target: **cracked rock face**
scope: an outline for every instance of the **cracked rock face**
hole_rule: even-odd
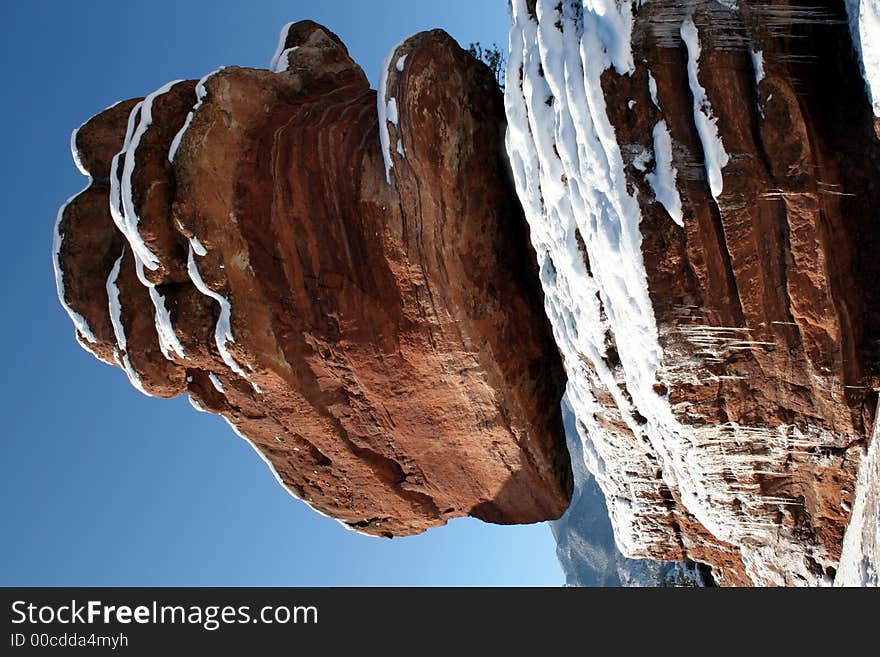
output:
[[[720,584],[820,584],[834,579],[853,502],[859,461],[872,432],[878,382],[880,242],[880,143],[842,3],[668,2],[514,0],[507,82],[508,148],[537,253],[547,308],[569,377],[568,390],[589,469],[604,493],[618,546],[627,556],[709,564]]]
[[[92,183],[59,211],[55,248],[59,296],[74,321],[81,344],[99,358],[124,369],[133,385],[158,398],[188,393],[196,407],[222,415],[266,460],[284,486],[315,509],[365,533],[388,536],[416,533],[467,514],[495,523],[528,523],[559,517],[569,502],[572,484],[559,407],[564,378],[559,355],[543,312],[535,261],[504,156],[502,99],[491,73],[440,30],[414,35],[390,52],[378,97],[335,34],[309,21],[286,26],[270,70],[228,67],[195,81],[172,82],[144,98],[120,102],[86,122],[72,137],[73,157]]]

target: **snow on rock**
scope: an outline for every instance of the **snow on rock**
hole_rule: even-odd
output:
[[[862,455],[850,522],[845,533],[839,566],[834,582],[835,586],[880,586],[880,420],[875,420],[874,432],[866,454]]]
[[[854,47],[859,55],[864,79],[875,116],[880,117],[880,0],[844,0],[849,19],[849,25]]]
[[[248,375],[235,359],[229,350],[227,344],[235,341],[232,331],[231,322],[232,306],[225,297],[211,289],[203,280],[197,266],[193,249],[190,247],[187,264],[187,271],[192,282],[201,293],[215,300],[220,305],[220,312],[215,327],[215,342],[218,350],[224,362],[237,374],[248,380]]]
[[[660,106],[658,96],[658,90],[656,81],[650,71],[647,71],[649,91],[650,97],[654,106],[658,109],[660,109]]]
[[[391,137],[388,125],[390,123],[398,129],[396,133],[400,134],[398,122],[399,118],[396,98],[388,96],[389,82],[389,75],[397,75],[404,71],[404,63],[408,55],[408,52],[398,56],[398,52],[411,37],[407,37],[395,45],[388,53],[382,66],[377,93],[377,107],[379,130],[380,146],[384,162],[387,184],[391,185],[391,177],[390,172],[394,164],[391,152]],[[398,139],[396,150],[403,157],[402,140]]]
[[[173,163],[182,139],[192,122],[196,111],[201,107],[204,100],[207,95],[207,90],[205,86],[207,80],[224,68],[222,66],[206,75],[200,79],[196,86],[196,91],[197,101],[188,115],[182,127],[176,134],[172,141],[168,155],[168,161]]]
[[[152,123],[152,106],[157,97],[170,91],[180,80],[175,80],[164,85],[147,96],[142,102],[137,114],[138,118],[137,124],[132,133],[127,136],[123,152],[120,156],[124,159],[121,183],[119,190],[125,229],[122,230],[139,260],[146,267],[151,270],[157,269],[160,263],[158,258],[145,243],[138,229],[140,221],[132,196],[132,175],[137,164],[137,151],[143,136]],[[129,125],[134,126],[133,120]],[[131,112],[134,119],[135,112]]]
[[[191,407],[195,410],[200,413],[208,413],[208,411],[195,399],[190,395],[187,395],[187,399]]]
[[[268,69],[278,72],[282,62],[285,60],[285,53],[289,52],[285,47],[291,27],[294,25],[294,22],[289,22],[283,26],[280,32],[276,49],[269,63]],[[286,61],[284,66],[286,69]]]
[[[289,56],[294,53],[299,49],[299,46],[294,46],[284,50],[281,55],[278,61],[272,69],[275,73],[281,73],[287,71],[290,65]]]
[[[753,50],[750,52],[755,76],[756,85],[759,85],[765,77],[763,54],[762,50]]]
[[[164,298],[145,274],[144,268],[155,270],[160,264],[159,260],[146,244],[138,230],[139,218],[136,213],[132,193],[131,179],[136,163],[136,152],[140,140],[152,121],[152,105],[157,97],[170,91],[179,81],[174,81],[162,86],[135,106],[130,113],[122,150],[112,159],[109,195],[111,217],[132,250],[138,279],[148,290],[154,309],[155,325],[161,351],[170,362],[175,354],[181,358],[185,357],[183,347],[174,330]],[[116,176],[121,164],[122,176]]]
[[[635,494],[642,484],[654,489],[647,471],[640,473],[627,496],[612,494],[615,485],[604,461],[626,458],[638,444],[601,440],[605,433],[593,419],[599,405],[592,390],[599,386],[614,398],[623,422],[637,435],[644,433],[608,361],[607,333],[613,333],[626,373],[626,386],[634,399],[656,396],[651,389],[661,354],[641,257],[640,212],[636,199],[628,192],[622,157],[606,112],[600,77],[611,65],[620,73],[628,73],[633,66],[629,40],[632,18],[630,3],[599,2],[602,12],[565,3],[560,16],[551,2],[537,2],[538,23],[530,16],[524,0],[513,1],[508,72],[522,71],[521,84],[507,84],[504,100],[509,123],[507,144],[518,192],[530,225],[545,294],[545,306],[570,376],[567,393],[576,412],[589,468],[605,492],[618,546],[624,554],[637,555],[648,536],[638,524],[654,512],[644,506],[651,494]],[[578,234],[591,258],[589,271],[579,250]],[[550,106],[544,101],[551,96],[556,100]],[[560,20],[562,31],[553,25]]]
[[[677,171],[673,164],[672,141],[665,121],[661,120],[655,126],[653,131],[655,171],[647,174],[646,178],[654,192],[656,200],[664,206],[675,223],[683,227],[682,203],[676,185]]]
[[[59,209],[56,216],[53,233],[53,268],[56,286],[56,291],[59,301],[74,325],[80,344],[82,340],[95,344],[97,340],[86,319],[68,304],[65,295],[64,274],[60,261],[60,255],[64,238],[61,232],[61,225],[65,210],[78,194],[74,194]],[[71,152],[76,153],[75,147]],[[78,169],[82,166],[77,163]],[[85,345],[84,349],[89,350]],[[76,155],[74,159],[78,161]],[[75,132],[72,142],[75,138]]]
[[[396,126],[398,125],[398,116],[396,99],[392,97],[388,99],[386,109],[386,120]]]
[[[119,290],[117,286],[117,282],[125,253],[124,250],[115,263],[106,283],[106,287],[109,303],[109,312],[116,338],[118,350],[115,354],[120,365],[126,374],[132,386],[145,395],[151,396],[144,387],[139,375],[132,365],[127,350],[127,341],[122,319],[122,311]]]
[[[215,373],[211,372],[209,375],[209,379],[212,384],[216,390],[222,394],[224,391],[224,387]]]
[[[681,25],[680,34],[687,47],[688,57],[688,79],[693,98],[694,119],[703,147],[705,167],[712,195],[717,201],[723,190],[723,181],[722,170],[730,160],[718,133],[717,122],[705,90],[699,82],[699,60],[701,51],[698,30],[690,16]]]

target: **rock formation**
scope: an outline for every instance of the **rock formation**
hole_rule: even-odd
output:
[[[123,368],[134,386],[155,397],[189,394],[195,407],[219,414],[254,445],[289,491],[316,509],[363,533],[386,536],[412,534],[466,514],[495,523],[525,523],[560,517],[571,497],[571,472],[558,408],[564,385],[562,365],[543,311],[536,266],[504,153],[503,100],[491,73],[440,30],[415,35],[391,50],[377,95],[336,34],[307,20],[285,27],[270,70],[226,67],[197,81],[172,82],[142,99],[125,100],[90,119],[72,135],[73,158],[91,184],[59,210],[54,249],[59,296],[75,324],[80,343],[100,359]]]
[[[391,49],[376,93],[334,33],[308,21],[286,26],[268,70],[227,67],[196,81],[180,81],[103,111],[73,134],[72,153],[91,184],[59,211],[55,248],[59,293],[85,349],[122,368],[141,391],[161,398],[188,392],[196,407],[220,414],[256,447],[291,493],[353,529],[384,536],[414,533],[464,514],[503,524],[560,517],[572,494],[572,475],[559,418],[564,373],[574,420],[575,502],[554,529],[571,583],[679,583],[693,579],[728,585],[818,585],[877,582],[878,448],[872,439],[880,378],[880,38],[878,0],[761,3],[744,0],[514,0],[504,105],[491,73],[440,31],[417,34]]]
[[[537,254],[548,314],[566,363],[568,390],[588,467],[604,493],[618,546],[628,557],[708,563],[719,584],[818,584],[833,582],[854,499],[858,469],[874,423],[880,339],[880,142],[842,3],[668,2],[514,0],[505,102],[509,124],[508,149]],[[862,53],[871,51],[870,31],[862,32]],[[866,79],[873,73],[865,55]]]

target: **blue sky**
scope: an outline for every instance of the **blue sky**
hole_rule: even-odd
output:
[[[3,228],[0,262],[4,294],[1,328],[4,349],[2,455],[0,459],[0,585],[560,585],[563,579],[548,526],[500,527],[462,519],[419,536],[388,541],[355,535],[288,497],[249,446],[233,434],[220,419],[195,413],[183,398],[170,401],[149,399],[130,387],[122,372],[96,361],[75,343],[72,326],[55,298],[50,254],[52,227],[57,207],[85,184],[69,157],[68,140],[72,128],[118,99],[144,95],[173,78],[198,78],[221,65],[265,66],[273,52],[280,27],[289,20],[312,18],[337,32],[374,83],[387,50],[405,36],[423,29],[444,28],[465,45],[472,41],[506,44],[506,0],[387,1],[150,1],[3,2],[4,39],[3,168]]]

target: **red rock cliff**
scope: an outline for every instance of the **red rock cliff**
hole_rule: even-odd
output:
[[[56,230],[56,268],[60,298],[75,322],[80,343],[102,360],[121,366],[136,387],[159,398],[188,393],[196,406],[221,415],[263,455],[287,489],[319,511],[361,531],[384,536],[411,534],[467,514],[496,523],[528,523],[560,516],[571,497],[571,473],[558,410],[563,384],[561,363],[544,315],[527,229],[509,177],[503,146],[504,119],[501,95],[490,72],[440,30],[412,36],[390,53],[378,98],[336,34],[308,20],[286,27],[270,70],[227,67],[197,81],[174,82],[145,97],[119,103],[86,122],[72,137],[74,157],[92,184],[61,209]]]

